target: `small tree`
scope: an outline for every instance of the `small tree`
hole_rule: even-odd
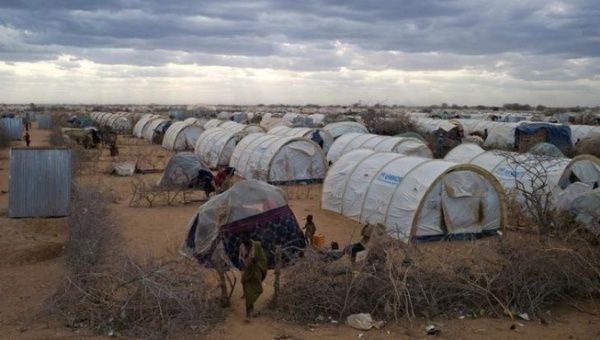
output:
[[[560,162],[559,159],[543,155],[525,154],[521,154],[509,152],[501,153],[506,159],[515,182],[515,191],[518,196],[516,201],[520,201],[526,206],[528,214],[532,217],[536,224],[540,237],[545,237],[554,227],[552,200],[553,196],[552,188],[549,182],[550,172],[557,167]]]

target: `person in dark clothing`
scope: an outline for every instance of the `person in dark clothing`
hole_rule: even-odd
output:
[[[313,242],[313,238],[316,232],[316,227],[313,221],[313,216],[311,215],[307,215],[306,219],[306,223],[303,229],[305,230],[305,239],[307,244],[312,244]]]
[[[215,189],[213,178],[213,174],[209,171],[202,169],[198,170],[198,175],[194,182],[190,186],[199,188],[204,191],[207,198],[209,198],[211,193],[215,192],[216,188]]]
[[[111,157],[115,157],[119,155],[118,147],[117,146],[115,142],[112,142],[109,147]]]
[[[316,130],[314,131],[313,131],[311,136],[311,140],[318,144],[321,148],[323,148],[324,142],[322,138],[319,133],[320,132]]]
[[[26,144],[27,148],[28,146],[29,148],[31,141],[30,137],[29,132],[26,132],[24,137]]]

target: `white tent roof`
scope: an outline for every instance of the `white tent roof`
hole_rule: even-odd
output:
[[[245,135],[247,135],[253,133],[262,133],[266,131],[261,127],[257,125],[251,125],[243,124],[232,121],[226,121],[219,125],[218,127],[234,132],[239,132]]]
[[[229,164],[236,169],[238,174],[247,179],[257,179],[273,183],[321,180],[325,177],[327,166],[324,153],[318,145],[308,139],[293,137],[283,137],[271,134],[255,133],[247,136],[239,142],[234,151]]]
[[[394,153],[378,153],[372,150],[358,149],[344,155],[331,168],[324,182],[321,207],[342,214],[363,223],[384,224],[391,236],[407,241],[412,238],[435,237],[450,234],[478,233],[495,231],[505,225],[505,209],[502,189],[497,181],[488,173],[479,167],[423,158],[406,156]]]
[[[143,136],[143,132],[146,125],[150,123],[150,121],[161,117],[159,115],[147,114],[142,117],[135,125],[133,129],[133,135],[138,138],[142,138]]]
[[[570,125],[571,131],[571,135],[572,143],[574,144],[578,141],[596,134],[600,134],[600,126],[578,125]]]
[[[212,119],[210,120],[204,124],[204,129],[208,129],[216,127],[218,127],[225,122],[224,120],[216,119]]]
[[[590,155],[581,155],[572,159],[548,157],[497,151],[485,151],[473,144],[466,143],[458,146],[452,150],[446,155],[445,160],[475,164],[487,170],[498,179],[508,194],[514,192],[517,179],[527,187],[531,187],[535,174],[547,174],[548,190],[552,191],[555,199],[562,195],[561,191],[565,190],[572,184],[571,180],[572,174],[576,177],[579,183],[587,186],[591,191],[596,183],[600,183],[600,160]],[[526,170],[533,169],[533,173]]]
[[[475,157],[485,152],[479,145],[472,143],[463,143],[453,148],[453,149],[448,152],[444,158],[444,160],[452,162],[461,163],[468,163]]]
[[[231,157],[238,142],[243,138],[244,134],[240,132],[232,131],[219,127],[206,130],[198,139],[195,146],[195,154],[199,155],[208,165],[210,168],[215,169],[220,167],[229,165]]]
[[[458,126],[458,121],[453,120],[453,121],[446,120],[440,119],[426,118],[422,118],[416,117],[418,118],[413,118],[413,121],[418,128],[420,130],[426,133],[431,133],[441,129],[445,131],[449,131],[453,129]]]
[[[267,131],[277,126],[284,125],[282,121],[282,117],[274,114],[272,113],[264,113],[261,119],[260,126]]]
[[[349,121],[345,121],[343,122],[337,122],[328,124],[323,127],[324,130],[330,133],[333,138],[336,139],[341,136],[348,133],[365,133],[365,134],[369,132],[367,128],[362,124],[357,122]]]
[[[172,125],[166,131],[161,145],[168,150],[173,151],[193,150],[197,140],[204,130],[204,129],[196,125],[187,123],[183,121],[172,123]]]
[[[269,134],[273,134],[281,136],[292,137],[299,137],[306,138],[310,140],[314,132],[318,132],[323,140],[323,152],[327,153],[334,141],[333,137],[326,131],[322,129],[316,128],[300,127],[292,128],[284,126],[278,126],[268,131]]]
[[[327,158],[329,162],[334,163],[344,154],[360,148],[369,149],[380,152],[392,152],[410,156],[415,156],[428,158],[432,158],[432,153],[428,146],[418,139],[414,138],[385,136],[372,134],[353,133],[349,133],[343,135],[335,140],[328,153]]]
[[[210,171],[208,167],[200,157],[190,152],[182,152],[176,154],[170,158],[161,177],[158,182],[159,186],[172,187],[188,187],[191,182],[198,176],[199,170],[204,169],[202,170]]]
[[[144,139],[150,142],[152,142],[154,134],[155,129],[160,125],[163,123],[168,121],[168,119],[162,118],[157,118],[152,120],[147,124],[146,124],[142,132],[142,135]]]

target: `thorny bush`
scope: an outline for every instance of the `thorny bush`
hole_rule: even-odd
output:
[[[405,318],[463,315],[468,316],[513,316],[526,312],[534,317],[552,305],[598,294],[600,290],[600,255],[598,250],[581,243],[573,247],[563,244],[545,245],[528,239],[514,238],[504,239],[496,238],[474,242],[448,242],[432,245],[437,251],[415,248],[410,252],[393,241],[379,244],[372,248],[363,266],[339,270],[334,264],[322,262],[309,255],[289,269],[282,278],[281,292],[278,303],[278,310],[284,318],[298,322],[312,322],[317,316],[341,318],[354,313],[370,313],[379,318],[390,320]]]
[[[77,188],[74,194],[72,213],[68,220],[69,236],[66,247],[66,259],[67,273],[62,286],[46,304],[47,309],[63,318],[69,327],[85,327],[107,335],[122,335],[127,337],[162,338],[181,331],[204,332],[223,317],[223,310],[218,307],[215,288],[207,282],[208,273],[195,264],[178,257],[163,259],[146,258],[139,260],[128,257],[124,246],[117,230],[117,222],[113,217],[109,204],[111,195],[95,188]]]

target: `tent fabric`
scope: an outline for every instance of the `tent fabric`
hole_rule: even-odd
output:
[[[152,143],[157,132],[156,129],[162,124],[169,122],[169,120],[164,118],[157,118],[152,120],[143,128],[142,135],[144,139]]]
[[[594,135],[600,135],[600,126],[584,125],[570,125],[571,131],[572,144],[575,145],[580,141],[586,138],[592,137]]]
[[[576,220],[596,236],[600,236],[600,189],[595,189],[581,195],[574,200],[571,205],[571,212],[576,216]]]
[[[114,130],[119,133],[128,133],[132,131],[133,127],[133,114],[126,112],[111,113],[105,112],[94,112],[89,115],[98,125],[111,127]]]
[[[284,137],[272,134],[254,133],[245,137],[237,144],[230,161],[230,166],[235,168],[238,175],[247,179],[257,179],[272,183],[280,183],[320,181],[325,177],[327,166],[325,155],[318,145],[307,139],[295,137]]]
[[[323,142],[323,150],[326,154],[329,149],[333,143],[334,139],[329,133],[322,129],[314,128],[302,127],[298,127],[292,128],[284,126],[278,126],[268,131],[269,134],[273,134],[281,136],[290,137],[297,137],[306,138],[311,140],[314,133],[318,133]]]
[[[572,146],[571,137],[571,130],[569,126],[556,124],[542,123],[522,123],[515,129],[515,144],[516,146],[520,145],[527,136],[532,136],[543,132],[545,135],[545,142],[555,145],[559,149],[565,151],[570,150]]]
[[[349,121],[345,121],[343,122],[336,122],[328,124],[323,127],[323,130],[327,131],[334,139],[336,139],[341,136],[348,133],[361,133],[368,134],[369,132],[367,128],[362,124],[357,122]]]
[[[252,125],[242,124],[232,121],[226,121],[219,125],[218,127],[222,128],[229,131],[242,133],[244,136],[253,133],[262,133],[266,131],[261,127],[257,125]]]
[[[530,190],[535,182],[535,173],[544,174],[547,178],[547,189],[553,193],[553,200],[552,204],[556,206],[566,204],[557,202],[571,196],[561,192],[578,182],[585,184],[590,190],[600,184],[600,160],[590,155],[581,155],[572,159],[541,156],[498,151],[484,151],[480,148],[468,143],[459,145],[446,155],[445,160],[449,161],[474,164],[487,170],[501,183],[506,193],[510,195],[516,195],[518,199],[523,199],[516,189],[517,181],[523,184],[526,190]]]
[[[261,119],[260,126],[267,131],[277,126],[284,125],[282,121],[282,117],[280,114],[270,113],[264,113]]]
[[[207,129],[198,139],[194,149],[194,153],[201,157],[211,169],[215,169],[226,166],[229,166],[231,157],[234,151],[236,146],[244,136],[243,132],[232,131],[217,127],[218,128]]]
[[[222,124],[226,122],[225,120],[215,119],[211,119],[204,124],[204,129],[208,129],[218,127]]]
[[[428,146],[420,140],[413,138],[408,138],[384,136],[371,134],[355,133],[348,133],[336,139],[329,150],[327,158],[330,163],[335,163],[340,157],[346,153],[360,148],[369,149],[380,152],[393,152],[405,155],[432,158],[432,153]]]
[[[416,132],[411,131],[407,131],[409,132],[406,132],[395,135],[395,137],[414,138],[418,139],[424,142],[426,142],[426,140],[423,136]]]
[[[463,143],[453,148],[453,149],[448,152],[444,158],[444,160],[452,162],[461,163],[468,163],[475,157],[485,152],[479,145],[472,143]]]
[[[162,187],[173,188],[185,188],[190,187],[198,176],[199,171],[202,170],[210,171],[209,167],[204,163],[202,159],[193,153],[189,152],[182,152],[176,154],[170,158],[161,177],[158,182],[158,185]]]
[[[211,261],[220,256],[227,258],[235,265],[237,264],[237,250],[239,246],[239,234],[243,232],[250,232],[254,239],[260,240],[267,253],[270,266],[274,263],[273,258],[275,247],[279,245],[286,249],[285,253],[290,254],[299,248],[305,248],[304,238],[296,220],[288,205],[284,192],[280,189],[264,182],[253,180],[247,180],[238,183],[228,190],[214,197],[199,208],[189,222],[187,228],[187,236],[181,248],[181,253],[189,257],[198,258],[204,263]]]
[[[365,149],[358,149],[342,156],[331,168],[324,182],[321,204],[321,208],[339,213],[362,223],[383,224],[391,236],[406,242],[414,239],[431,238],[443,238],[451,236],[468,234],[477,235],[493,233],[506,224],[504,194],[500,185],[489,173],[478,167],[431,159],[407,156],[395,153],[380,153]]]
[[[122,162],[114,163],[112,173],[113,173],[119,176],[133,176],[135,172],[137,165],[136,167],[136,162],[132,161],[124,161],[126,162]]]
[[[167,130],[162,142],[162,146],[167,150],[174,151],[193,150],[197,140],[204,131],[203,128],[183,121],[179,121],[172,124]]]
[[[563,153],[554,145],[549,143],[542,142],[535,145],[529,149],[528,153],[536,155],[539,155],[559,158],[563,158],[565,157]]]
[[[150,121],[161,117],[158,115],[150,114],[146,114],[138,120],[133,129],[133,136],[137,137],[138,138],[142,138],[143,136],[143,131],[146,125],[150,123]]]

